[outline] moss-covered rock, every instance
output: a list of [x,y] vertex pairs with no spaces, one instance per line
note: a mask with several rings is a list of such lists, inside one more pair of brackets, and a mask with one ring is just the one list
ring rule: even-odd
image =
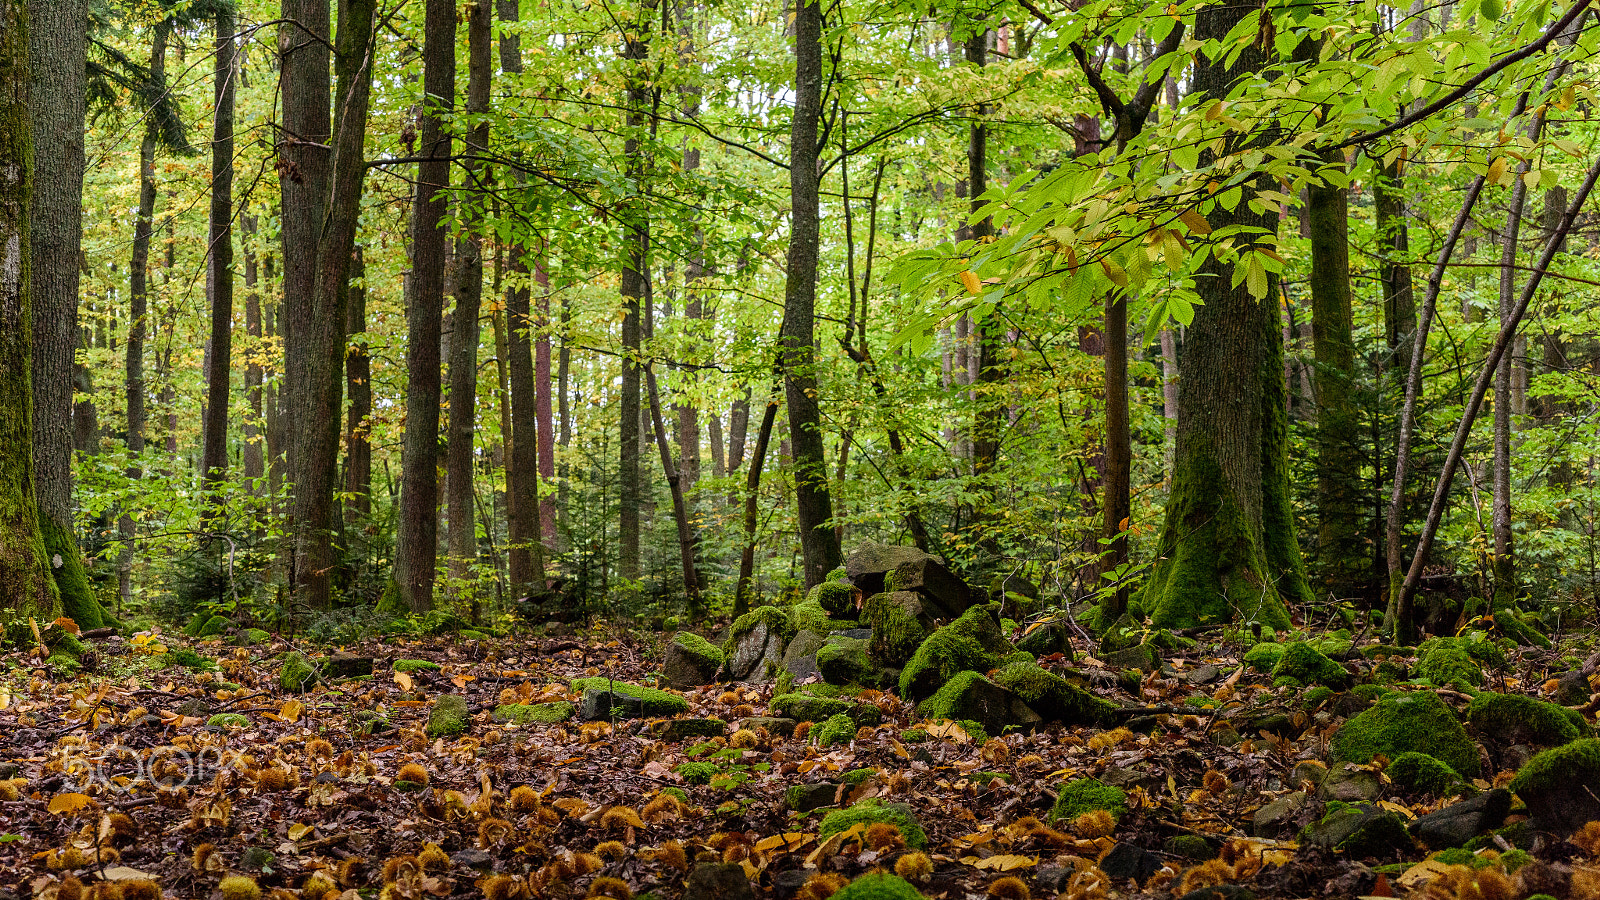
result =
[[814,586],[807,595],[805,600],[818,603],[829,616],[845,619],[854,618],[856,589],[852,586],[841,581],[827,580]]
[[872,594],[863,602],[861,623],[873,631],[868,651],[875,660],[884,666],[903,667],[936,626],[937,613],[920,595],[909,591]]
[[210,717],[206,723],[207,727],[242,727],[247,726],[251,723],[247,716],[235,713],[218,713]]
[[1503,744],[1525,743],[1545,747],[1560,746],[1587,735],[1590,729],[1580,712],[1523,695],[1508,695],[1485,692],[1474,697],[1467,710],[1467,722],[1479,735]]
[[853,618],[837,618],[830,616],[817,600],[804,600],[791,607],[788,612],[797,632],[809,630],[824,636],[832,632],[857,628],[857,621]]
[[679,631],[667,646],[664,656],[662,674],[663,681],[670,687],[680,690],[685,690],[712,682],[725,661],[725,655],[722,650],[701,636],[691,632]]
[[821,746],[829,746],[849,743],[855,736],[858,730],[854,721],[846,714],[837,714],[812,728],[809,735],[813,742]]
[[1464,783],[1461,775],[1443,761],[1424,753],[1406,752],[1394,758],[1385,770],[1386,774],[1395,785],[1408,794],[1415,796],[1446,796],[1458,792]]
[[194,636],[202,639],[221,635],[231,627],[232,623],[226,616],[218,615],[212,615],[198,628]]
[[293,692],[303,692],[311,689],[318,682],[318,673],[310,661],[300,652],[292,652],[286,656],[279,671],[279,683],[282,689]]
[[698,785],[707,785],[722,772],[714,762],[694,761],[681,763],[673,768],[673,772],[681,777],[686,783]]
[[1458,646],[1437,646],[1425,654],[1415,667],[1415,675],[1441,687],[1463,684],[1473,688],[1481,687],[1484,678],[1481,665]]
[[266,643],[271,640],[271,634],[263,629],[255,628],[248,628],[238,634],[237,643],[242,646],[257,646]]
[[1106,784],[1096,778],[1082,778],[1067,782],[1059,790],[1057,799],[1049,815],[1050,822],[1071,822],[1084,813],[1101,810],[1111,813],[1113,818],[1120,819],[1127,811],[1127,794],[1121,788]]
[[791,693],[775,696],[768,705],[775,715],[798,721],[821,722],[840,714],[846,715],[859,725],[874,725],[881,721],[882,713],[874,704],[853,702],[845,699],[818,696],[808,693]]
[[570,685],[573,691],[581,694],[592,689],[639,700],[640,716],[657,717],[670,717],[688,712],[689,704],[683,697],[658,689],[641,686],[599,676],[573,679]]
[[1347,804],[1340,802],[1331,802],[1321,820],[1307,826],[1301,836],[1302,842],[1322,846],[1353,857],[1388,856],[1411,847],[1412,842],[1404,822],[1397,814],[1368,803]]
[[402,673],[408,673],[420,671],[435,672],[440,671],[441,667],[438,663],[428,660],[406,659],[398,659],[393,662],[392,671]]
[[1002,655],[1009,649],[990,611],[985,607],[972,607],[951,623],[938,629],[924,641],[902,671],[899,686],[901,697],[918,701],[930,696],[961,671],[987,672],[997,666]]
[[1480,631],[1458,636],[1441,636],[1430,638],[1418,646],[1417,655],[1424,657],[1435,649],[1446,647],[1462,650],[1471,658],[1483,666],[1491,668],[1499,668],[1507,665],[1507,659],[1503,650]]
[[1302,685],[1323,685],[1338,690],[1344,690],[1349,684],[1351,679],[1345,668],[1306,642],[1294,642],[1283,647],[1283,651],[1270,672],[1274,678],[1292,678]]
[[1286,649],[1284,645],[1272,642],[1261,642],[1253,646],[1244,656],[1245,663],[1252,669],[1258,672],[1267,673],[1275,669],[1282,658]]
[[923,900],[924,895],[909,883],[899,876],[885,873],[870,873],[858,877],[848,885],[832,895],[832,900]]
[[1117,708],[1114,704],[1095,696],[1086,690],[1031,662],[1016,662],[1005,665],[996,673],[994,681],[1016,694],[1032,709],[1046,720],[1078,725],[1104,725],[1109,723]]
[[567,721],[574,717],[577,711],[574,704],[564,701],[556,701],[536,704],[502,704],[493,711],[493,719],[498,722],[516,723],[521,725],[540,724],[554,724]]
[[786,646],[796,633],[796,628],[790,616],[782,609],[772,606],[761,606],[740,617],[730,627],[729,636],[722,648],[726,657],[723,672],[731,680],[769,681],[776,676]]
[[860,801],[847,809],[833,811],[823,818],[819,828],[819,841],[824,841],[833,835],[847,830],[857,824],[870,825],[878,823],[888,823],[897,826],[908,847],[912,849],[921,849],[927,846],[927,836],[907,805],[895,803],[883,803],[874,798]]
[[871,662],[868,656],[868,640],[834,635],[828,637],[816,653],[816,664],[825,681],[834,685],[867,684],[876,683],[878,670]]
[[1600,754],[1600,740],[1586,737],[1540,753],[1522,768],[1507,787],[1527,805],[1534,826],[1540,830],[1564,836],[1591,821],[1600,820]]
[[[217,668],[216,662],[210,658],[187,648],[173,648],[162,654],[160,661],[164,668],[182,667],[195,671],[210,671]],[[70,652],[62,650],[58,647],[58,652]],[[73,652],[69,655],[79,655]]]
[[967,671],[955,675],[929,699],[920,704],[919,712],[928,718],[955,721],[976,721],[989,733],[1000,734],[1011,728],[1032,728],[1042,722],[1041,716],[1029,707],[1020,696],[975,672]]
[[425,732],[429,738],[454,737],[465,732],[470,723],[471,712],[466,700],[461,696],[453,694],[445,694],[437,696],[433,702]]
[[1478,749],[1448,706],[1431,691],[1420,691],[1408,694],[1387,696],[1369,709],[1348,720],[1332,739],[1333,758],[1337,760],[1364,763],[1381,754],[1393,759],[1408,751],[1426,753],[1439,759],[1461,774],[1472,778],[1479,773]]

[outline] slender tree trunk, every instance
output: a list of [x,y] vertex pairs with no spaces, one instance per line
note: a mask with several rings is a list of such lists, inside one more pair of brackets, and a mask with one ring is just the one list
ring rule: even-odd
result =
[[[1558,321],[1549,321],[1541,342],[1542,371],[1549,373],[1565,373],[1570,365],[1564,340]],[[1572,462],[1565,441],[1555,443],[1554,455],[1546,475],[1546,484],[1563,494],[1571,493],[1574,477]],[[1542,213],[1543,234],[1547,241],[1553,236],[1567,205],[1568,193],[1564,186],[1556,186],[1547,190],[1544,197]],[[1540,395],[1533,399],[1533,414],[1545,428],[1564,428],[1564,416],[1569,413],[1569,406],[1556,396]],[[1559,317],[1559,309],[1552,310],[1547,302],[1546,307],[1548,319],[1554,320]],[[1571,513],[1565,513],[1562,517],[1567,526],[1573,524]],[[1558,250],[1565,251],[1564,241]]]
[[34,173],[29,108],[29,24],[25,0],[0,0],[0,71],[7,74],[0,78],[0,449],[0,580],[0,621],[8,625],[30,616],[51,619],[59,608],[40,527],[42,518],[35,489],[32,380],[31,247],[29,216]]
[[672,459],[671,447],[664,426],[659,392],[653,370],[646,368],[645,375],[648,390],[649,410],[663,467],[671,496],[680,550],[681,570],[689,609],[697,615],[702,608],[702,581],[697,565],[698,541],[690,521],[683,488],[682,474]]
[[357,246],[352,256],[346,311],[346,331],[349,344],[345,360],[347,397],[345,444],[346,452],[344,488],[349,497],[343,505],[349,527],[348,515],[354,514],[364,519],[371,515],[372,448],[370,441],[370,417],[372,410],[371,366],[366,335],[366,299],[364,252]]
[[105,616],[88,583],[72,517],[72,487],[74,352],[80,341],[78,314],[81,255],[87,10],[83,0],[28,0],[28,58],[31,96],[29,100],[35,164],[29,213],[31,273],[30,294],[32,322],[33,463],[42,537],[65,614],[86,629],[106,624]]
[[242,425],[241,459],[244,477],[249,482],[251,494],[258,495],[262,492],[261,480],[266,470],[262,442],[263,391],[264,371],[258,358],[263,351],[263,323],[259,266],[255,244],[259,222],[254,215],[242,214],[240,218],[242,247],[244,259],[245,316],[249,347],[245,373],[245,391],[249,411]]
[[204,441],[201,470],[209,492],[210,516],[220,516],[227,499],[222,490],[228,467],[228,428],[231,397],[233,292],[233,246],[232,242],[235,79],[234,7],[223,3],[215,16],[214,98],[215,114],[212,146],[212,177],[209,222],[207,285],[211,303],[211,335],[204,428]]
[[1390,372],[1404,372],[1408,370],[1416,313],[1404,195],[1404,181],[1399,162],[1384,166],[1374,186],[1374,198],[1379,257],[1379,276],[1382,289],[1386,343],[1391,353]]
[[[548,248],[541,241],[541,255],[536,264],[537,303],[537,331],[534,337],[534,374],[536,397],[538,479],[550,484],[556,477],[555,461],[556,431],[554,424],[552,370],[551,319],[549,279],[545,256]],[[536,528],[545,546],[557,547],[557,497],[549,493],[539,498]],[[541,547],[539,570],[543,571],[543,551]]]
[[409,285],[407,362],[408,382],[401,499],[396,540],[395,582],[400,601],[415,613],[432,608],[437,554],[438,502],[437,466],[441,380],[440,352],[446,249],[442,224],[447,209],[450,168],[451,138],[444,124],[454,99],[456,5],[450,0],[427,0],[425,9],[424,82],[425,105],[419,145],[425,160],[419,164],[410,236],[414,250]]
[[[623,305],[621,379],[619,405],[620,424],[619,471],[619,550],[618,575],[626,584],[636,583],[641,576],[640,546],[641,508],[644,502],[640,457],[642,317],[648,237],[648,210],[638,202],[630,204],[624,224],[624,241],[620,292]],[[649,94],[641,68],[648,55],[648,38],[639,30],[644,25],[634,22],[624,36],[624,58],[628,60],[626,134],[624,149],[627,180],[642,192],[646,163],[642,140]]]
[[780,402],[774,390],[766,405],[746,474],[743,516],[744,545],[741,554],[740,567],[735,591],[734,616],[741,615],[749,610],[757,599],[754,584],[754,574],[756,543],[756,530],[758,525],[760,480]]
[[783,374],[791,441],[793,446],[797,520],[800,532],[804,583],[809,590],[843,562],[839,539],[830,522],[833,514],[825,461],[815,357],[814,326],[817,270],[820,243],[818,159],[818,125],[821,113],[824,75],[821,38],[823,15],[819,0],[799,0],[794,19],[796,63],[795,98],[790,147],[791,231],[787,257],[784,315],[780,339],[780,367]]

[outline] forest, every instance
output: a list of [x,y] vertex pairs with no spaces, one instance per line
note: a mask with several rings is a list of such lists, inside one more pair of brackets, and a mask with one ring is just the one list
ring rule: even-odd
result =
[[1118,0],[790,1],[770,7],[695,0],[0,0],[0,747],[0,900],[421,900],[425,897],[829,899],[1383,896],[1475,900],[1600,899],[1600,678],[1596,371],[1600,369],[1597,87],[1600,17],[1589,0],[1122,3]]

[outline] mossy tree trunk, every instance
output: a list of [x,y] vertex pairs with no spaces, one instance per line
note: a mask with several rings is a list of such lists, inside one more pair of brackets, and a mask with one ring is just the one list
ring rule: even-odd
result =
[[0,0],[0,624],[26,616],[53,618],[58,606],[56,590],[49,573],[35,490],[32,425],[32,333],[30,283],[30,235],[29,212],[33,172],[29,108],[28,16],[25,0]]
[[[1295,535],[1288,493],[1287,431],[1277,277],[1269,277],[1266,298],[1258,302],[1243,283],[1233,288],[1231,266],[1210,260],[1200,269],[1196,283],[1202,301],[1185,338],[1184,375],[1179,384],[1174,474],[1155,565],[1143,593],[1144,605],[1159,626],[1178,627],[1235,619],[1279,627],[1289,623],[1285,604],[1311,600]],[[1221,97],[1237,76],[1270,68],[1269,52],[1251,44],[1230,66],[1218,60],[1196,59],[1195,87],[1200,94]],[[1241,6],[1211,5],[1197,13],[1194,38],[1203,41],[1223,38],[1249,10]],[[1209,216],[1214,229],[1237,224],[1276,233],[1277,214],[1249,211],[1249,190],[1232,213],[1219,206]],[[1241,252],[1251,249],[1242,236],[1234,240]],[[1263,180],[1246,188],[1264,189],[1271,183]]]

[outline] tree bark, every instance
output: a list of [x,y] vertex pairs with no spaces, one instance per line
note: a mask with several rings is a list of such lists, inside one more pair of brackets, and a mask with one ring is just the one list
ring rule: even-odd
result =
[[399,600],[414,613],[432,608],[437,554],[438,502],[437,458],[438,454],[441,381],[440,353],[446,248],[445,234],[441,227],[447,210],[450,169],[451,138],[444,122],[454,101],[456,5],[450,0],[427,0],[425,9],[424,102],[420,147],[424,162],[419,163],[410,234],[413,249],[412,270],[408,285],[407,399],[401,495],[396,544],[395,581]]
[[1411,336],[1416,326],[1416,312],[1404,194],[1404,179],[1398,160],[1383,167],[1374,185],[1374,200],[1379,257],[1379,276],[1382,289],[1386,343],[1391,354],[1389,372],[1405,373],[1408,369],[1412,342]]
[[346,303],[346,331],[348,343],[345,363],[347,400],[345,442],[346,453],[344,488],[349,497],[343,504],[347,527],[351,513],[364,519],[371,515],[372,448],[370,438],[372,403],[371,366],[366,335],[366,299],[364,252],[358,246],[352,254],[350,280]]
[[819,213],[818,132],[824,80],[821,38],[823,15],[819,0],[799,0],[794,19],[796,64],[795,97],[790,146],[791,231],[787,257],[784,316],[780,336],[780,365],[783,375],[791,442],[793,447],[797,519],[800,533],[804,584],[809,590],[843,562],[839,539],[829,521],[833,514],[824,455],[814,341],[814,320],[820,233]]
[[744,546],[741,552],[740,568],[735,590],[734,616],[742,615],[750,609],[757,598],[754,586],[754,572],[756,545],[756,532],[758,521],[760,480],[779,406],[777,394],[774,390],[765,408],[746,473],[743,515]]
[[232,240],[235,79],[234,8],[222,3],[215,16],[214,98],[215,108],[212,149],[207,281],[211,304],[210,353],[208,363],[203,452],[201,469],[208,493],[209,519],[219,518],[228,500],[221,488],[227,477],[229,408],[231,400],[233,291],[233,247]]
[[[619,403],[620,426],[619,467],[619,549],[618,574],[630,592],[641,577],[640,514],[644,501],[640,457],[641,435],[642,344],[643,328],[641,319],[647,259],[648,211],[642,202],[630,203],[623,222],[623,253],[620,292],[623,305],[621,379]],[[624,35],[624,56],[629,66],[626,78],[626,137],[624,146],[625,178],[642,194],[646,164],[642,138],[649,92],[641,66],[648,57],[648,39],[641,30],[644,23],[630,23]]]
[[263,393],[264,371],[258,359],[263,350],[263,324],[259,265],[255,244],[259,223],[254,215],[241,214],[241,247],[244,259],[245,308],[246,331],[250,342],[245,372],[245,388],[248,413],[242,425],[241,462],[244,476],[253,495],[259,496],[262,491],[261,479],[265,473],[265,462],[262,441]]

